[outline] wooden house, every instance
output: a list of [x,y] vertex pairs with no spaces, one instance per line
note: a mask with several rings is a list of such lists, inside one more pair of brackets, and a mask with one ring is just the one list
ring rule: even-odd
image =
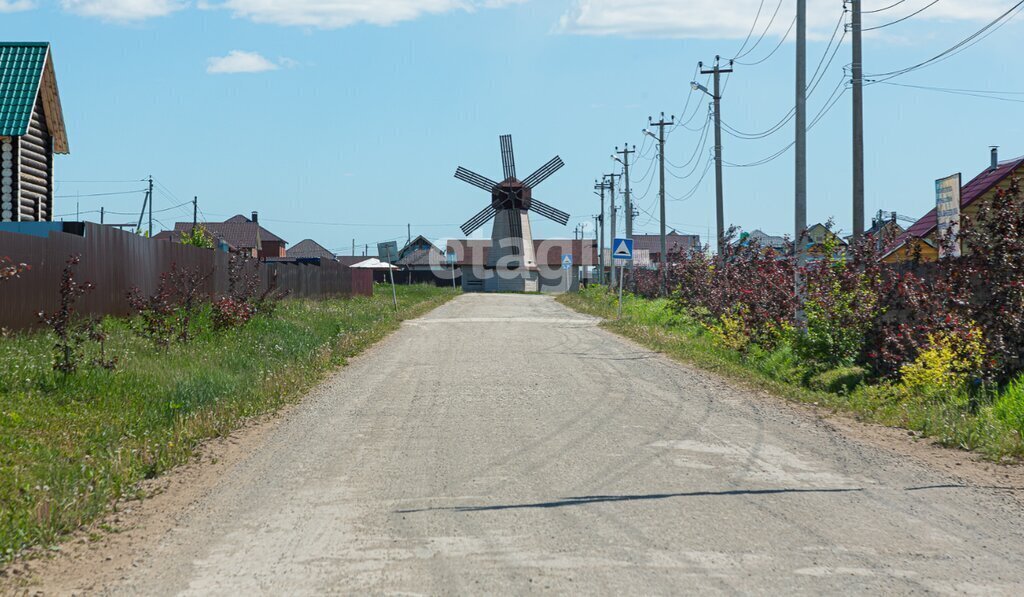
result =
[[53,64],[50,46],[47,42],[0,42],[0,222],[33,222],[53,220],[54,181],[54,155],[70,153]]

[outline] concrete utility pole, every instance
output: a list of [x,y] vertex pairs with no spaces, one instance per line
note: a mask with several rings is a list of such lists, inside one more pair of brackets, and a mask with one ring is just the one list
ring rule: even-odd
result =
[[605,181],[598,182],[596,179],[594,188],[598,191],[594,193],[600,197],[601,205],[599,218],[600,226],[599,255],[598,254],[599,268],[598,283],[603,284],[605,280],[605,265],[604,258],[605,236],[605,191],[608,187]]
[[104,223],[105,212],[105,208],[101,206],[100,211],[100,224],[103,225]]
[[[710,69],[703,69],[703,63],[699,63],[701,74],[713,74],[713,82],[714,91],[712,95],[715,127],[715,155],[716,189],[717,249],[720,256],[724,252],[724,204],[722,150],[721,115],[720,104],[721,98],[720,77],[721,73],[732,73],[732,60],[729,61],[729,68],[720,68],[720,57],[716,55],[714,67]],[[694,82],[693,86],[707,93],[706,89]]]
[[795,257],[794,280],[797,303],[796,319],[798,327],[805,328],[806,320],[803,305],[803,289],[802,270],[806,262],[804,235],[807,227],[806,215],[807,207],[806,137],[806,0],[797,0],[796,33],[796,78],[795,129],[795,198],[794,247]]
[[356,256],[356,242],[354,238],[352,241],[352,255],[353,257]]
[[[610,213],[611,215],[610,226],[611,239],[612,245],[617,235],[617,222],[616,215],[617,209],[615,203],[615,178],[620,175],[614,174],[606,174],[605,177],[608,181],[610,198]],[[617,276],[614,265],[614,260],[613,258],[610,270],[610,283],[614,290],[617,278]]]
[[656,126],[660,129],[657,137],[645,129],[644,133],[657,139],[659,144],[659,171],[660,187],[659,191],[660,209],[660,244],[661,296],[667,295],[667,257],[666,234],[665,151],[665,126],[671,126],[675,124],[673,115],[670,121],[666,122],[662,111],[660,122],[655,122],[649,116],[649,127]]
[[194,196],[193,203],[193,230],[197,225],[198,200],[197,196]]
[[[626,238],[632,239],[633,235],[633,222],[634,212],[631,199],[631,190],[629,168],[629,155],[635,153],[635,145],[630,149],[628,144],[624,144],[622,151],[616,145],[615,152],[611,158],[623,165],[624,173],[624,181],[625,185],[624,189],[626,216]],[[631,276],[632,283],[635,290],[635,278],[633,275],[634,260],[630,260],[628,266]],[[622,156],[621,160],[618,155]]]
[[864,137],[863,108],[863,73],[862,50],[862,11],[861,0],[851,0],[852,64],[852,80],[853,134],[853,234],[855,239],[862,237],[865,231],[864,196],[865,191],[864,180]]
[[149,217],[148,228],[149,238],[153,238],[153,204],[154,200],[153,193],[153,179],[151,174],[148,179],[149,211]]

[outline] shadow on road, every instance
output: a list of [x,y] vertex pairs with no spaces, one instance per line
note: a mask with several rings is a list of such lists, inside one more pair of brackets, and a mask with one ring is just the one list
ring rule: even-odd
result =
[[466,512],[478,512],[523,509],[545,509],[601,503],[658,500],[674,498],[758,495],[770,495],[796,493],[838,493],[861,492],[863,488],[819,488],[786,489],[760,489],[688,492],[632,495],[603,495],[571,497],[545,502],[480,506],[459,506],[398,510],[394,512],[404,514],[437,511]]

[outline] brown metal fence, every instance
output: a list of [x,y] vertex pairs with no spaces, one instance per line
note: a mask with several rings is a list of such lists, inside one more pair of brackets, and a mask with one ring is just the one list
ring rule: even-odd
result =
[[[31,269],[19,278],[0,283],[0,328],[23,329],[35,327],[39,310],[53,311],[59,305],[59,289],[62,272],[68,258],[74,254],[82,257],[75,274],[76,281],[93,283],[94,290],[81,297],[76,304],[77,312],[88,315],[128,315],[130,310],[126,294],[134,287],[147,295],[155,293],[162,275],[175,266],[180,269],[196,268],[205,279],[202,284],[203,292],[210,297],[226,294],[229,284],[228,267],[230,256],[222,252],[196,248],[161,240],[153,240],[112,228],[86,222],[83,236],[52,231],[46,238],[0,231],[0,256],[7,256],[15,263],[27,263]],[[372,273],[368,270],[354,270],[339,264],[326,262],[320,265],[283,263],[258,264],[261,291],[271,284],[297,298],[320,298],[357,295],[370,296],[373,292]]]

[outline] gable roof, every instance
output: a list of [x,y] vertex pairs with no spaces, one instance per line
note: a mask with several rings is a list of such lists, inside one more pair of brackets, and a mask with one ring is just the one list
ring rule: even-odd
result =
[[38,98],[42,101],[47,127],[53,138],[54,153],[69,154],[69,149],[49,43],[45,42],[0,42],[0,136],[23,136],[28,132],[34,107]]
[[[674,230],[666,235],[666,251],[671,252],[677,250],[689,250],[701,248],[700,235],[683,235]],[[647,250],[657,255],[661,251],[660,238],[660,234],[633,234],[634,250]]]
[[335,260],[336,256],[330,251],[318,243],[310,239],[304,239],[286,251],[287,258],[292,259],[318,259]]
[[[996,168],[987,168],[981,173],[961,188],[961,210],[966,208],[991,190],[997,185],[1012,174],[1024,164],[1024,156],[998,163]],[[932,233],[937,227],[937,209],[932,209],[900,235],[893,244],[893,247],[899,246],[911,237],[923,237]]]
[[[232,248],[241,249],[250,249],[257,248],[257,244],[265,242],[287,242],[244,216],[237,215],[224,222],[207,222],[201,223],[209,233],[229,244]],[[192,222],[176,222],[174,232],[189,232],[192,228]]]

